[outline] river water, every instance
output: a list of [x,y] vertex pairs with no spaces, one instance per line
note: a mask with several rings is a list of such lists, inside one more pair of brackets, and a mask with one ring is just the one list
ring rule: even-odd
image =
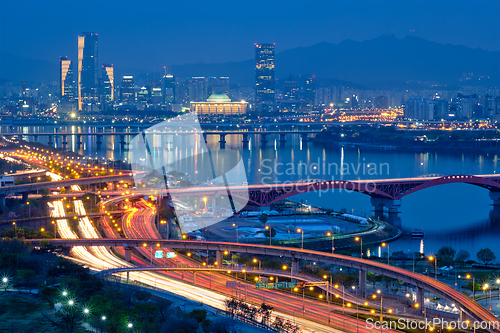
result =
[[[394,150],[379,150],[336,146],[332,143],[329,147],[303,142],[298,135],[287,135],[287,141],[284,145],[279,143],[279,136],[269,135],[267,145],[262,148],[259,136],[250,136],[250,142],[245,145],[241,142],[241,136],[233,135],[226,138],[226,149],[219,149],[218,136],[209,136],[207,144],[211,151],[214,168],[218,173],[230,170],[241,159],[244,163],[249,184],[282,182],[303,179],[374,179],[412,177],[435,174],[491,174],[499,172],[498,156],[493,154],[422,153]],[[471,254],[471,259],[476,259],[476,252],[483,248],[490,247],[500,259],[500,209],[494,209],[486,189],[465,184],[449,184],[426,189],[402,198],[401,212],[397,218],[386,216],[384,218],[407,233],[414,229],[422,228],[425,233],[424,242],[424,254],[432,254],[444,245],[452,246],[456,250],[468,250]],[[185,157],[197,152],[196,147],[200,140],[192,138],[171,146],[159,139],[153,144],[153,152],[160,161],[181,159],[171,165],[171,169],[188,173],[198,180],[205,181],[213,178],[209,162],[209,156],[205,153],[194,159]],[[336,190],[325,193],[307,193],[296,196],[293,200],[307,200],[307,204],[339,210],[343,208],[357,215],[371,216],[373,212],[369,195]],[[84,137],[80,148],[73,137],[68,137],[68,148],[86,156],[105,160],[122,159],[134,161],[133,153],[121,148],[119,137],[105,136],[102,144],[97,146],[95,137]],[[402,250],[409,253],[420,251],[420,240],[412,240],[406,235],[391,244],[391,252]],[[47,133],[54,131],[54,126],[46,127],[21,127],[14,131]],[[95,127],[88,126],[60,128],[63,132],[83,133],[95,132]],[[137,127],[107,128],[106,131],[137,131]],[[39,143],[47,143],[47,138],[39,137]],[[3,133],[9,130],[5,127],[0,127]],[[62,146],[59,138],[55,145]]]

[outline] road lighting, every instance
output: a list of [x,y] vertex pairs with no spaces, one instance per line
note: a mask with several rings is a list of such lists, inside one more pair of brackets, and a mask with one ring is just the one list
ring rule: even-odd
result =
[[[373,299],[376,299],[378,293],[380,296],[381,304],[380,307],[380,323],[384,322],[383,321],[383,296],[381,295],[381,291],[379,290],[377,290],[377,294],[374,294],[372,296]],[[418,303],[414,306],[418,307],[417,305]]]
[[332,254],[333,254],[335,249],[334,246],[334,233],[332,232],[328,232],[327,235],[329,238],[331,235],[332,243]]
[[360,241],[361,248],[360,251],[360,258],[363,258],[363,243],[362,238],[359,237],[355,237],[355,241]]
[[203,197],[203,199],[205,207],[205,213],[207,210],[207,197]]
[[435,278],[437,281],[437,258],[433,256],[431,256],[427,259],[429,259],[429,261],[434,261],[435,267]]
[[14,225],[15,229],[15,237],[17,240],[17,227],[16,222],[11,223]]
[[235,223],[231,224],[234,226],[232,227],[236,227],[236,242],[238,243],[239,242],[238,233],[238,227]]
[[466,277],[468,279],[472,278],[473,282],[473,299],[475,299],[475,277],[470,275],[471,274],[467,274]]
[[[330,281],[327,281],[328,285],[327,283],[327,301],[329,305],[330,303],[330,287],[332,284],[332,277],[330,274]],[[323,277],[325,280],[329,278],[328,277],[327,275],[323,275]]]
[[301,247],[303,250],[304,246],[304,230],[302,229],[297,229],[297,232],[302,234],[302,245]]
[[390,265],[390,249],[389,244],[384,242],[385,243],[380,244],[383,246],[381,247],[386,247],[386,245],[388,249],[388,253],[387,264]]
[[265,229],[268,230],[269,234],[270,242],[270,246],[272,246],[272,230],[269,226],[265,226]]
[[54,221],[52,221],[52,224],[54,224],[54,235],[56,239],[57,237],[57,223]]
[[489,288],[489,284],[485,284],[483,287],[483,290],[486,291],[489,289],[490,289],[490,296],[489,305],[491,305],[491,288]]
[[258,266],[260,271],[261,269],[261,261],[255,258],[253,259],[253,263],[257,264],[256,263],[258,262]]

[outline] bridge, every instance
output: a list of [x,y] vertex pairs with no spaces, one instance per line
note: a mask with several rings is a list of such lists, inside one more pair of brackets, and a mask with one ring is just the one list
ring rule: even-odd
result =
[[92,188],[91,190],[95,191],[95,188],[98,183],[104,183],[108,182],[113,184],[113,188],[115,190],[120,181],[133,181],[133,177],[132,173],[128,173],[124,174],[103,176],[73,179],[68,179],[50,182],[38,182],[26,184],[6,186],[0,187],[0,205],[5,205],[5,197],[10,195],[21,194],[23,202],[27,201],[29,192],[35,192],[44,188],[65,188],[66,193],[69,193],[71,186],[75,185],[88,186]]
[[487,330],[492,333],[498,332],[500,322],[496,317],[468,296],[446,284],[429,277],[397,267],[364,259],[303,249],[241,243],[234,243],[199,241],[169,240],[134,239],[103,239],[62,239],[40,240],[25,240],[33,246],[39,246],[41,242],[48,242],[53,245],[66,247],[79,246],[91,247],[96,246],[123,247],[130,253],[133,248],[152,247],[161,247],[187,250],[216,251],[218,263],[222,263],[223,253],[245,253],[289,258],[292,262],[290,277],[293,278],[298,273],[299,261],[303,260],[319,262],[351,268],[359,271],[359,289],[361,297],[366,297],[366,275],[368,271],[393,278],[415,286],[417,291],[417,301],[420,305],[424,305],[424,290],[437,296],[451,301],[471,318],[477,321],[493,323],[497,326]]
[[[279,143],[286,143],[286,135],[300,135],[304,143],[311,139],[310,135],[318,134],[322,130],[263,130],[259,131],[255,130],[226,130],[222,131],[216,130],[208,130],[203,132],[195,131],[150,131],[145,133],[149,135],[168,136],[174,136],[200,135],[206,140],[207,136],[218,135],[221,148],[225,147],[227,135],[242,135],[242,143],[249,143],[249,135],[259,135],[261,139],[260,141],[263,145],[267,142],[268,135],[280,135]],[[68,144],[67,137],[75,137],[77,146],[82,144],[82,137],[97,137],[97,144],[102,144],[102,140],[104,136],[120,136],[120,143],[123,147],[126,143],[125,136],[135,136],[141,133],[140,131],[120,132],[98,132],[78,133],[58,132],[56,127],[56,132],[23,133],[19,132],[13,133],[0,133],[1,136],[8,137],[31,137],[34,142],[38,142],[38,137],[48,137],[48,145],[53,145],[56,137],[62,138],[62,144],[64,148]]]
[[[490,191],[490,196],[495,206],[500,206],[500,174],[491,174],[489,175],[443,175],[410,178],[388,179],[354,180],[306,180],[293,183],[261,185],[232,185],[228,187],[234,200],[246,201],[250,204],[258,206],[268,206],[283,199],[308,192],[326,192],[338,189],[347,192],[359,192],[370,196],[372,204],[376,213],[383,212],[385,206],[390,213],[398,213],[402,198],[413,193],[429,188],[440,185],[462,183],[481,187]],[[200,198],[205,196],[228,195],[228,188],[221,186],[206,187],[179,188],[174,188],[167,190],[171,195],[182,196],[196,196]],[[168,194],[166,189],[163,194]],[[147,189],[144,193],[148,193]]]

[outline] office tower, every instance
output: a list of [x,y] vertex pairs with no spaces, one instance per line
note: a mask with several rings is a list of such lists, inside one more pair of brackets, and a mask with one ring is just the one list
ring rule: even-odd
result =
[[210,77],[208,78],[207,87],[207,91],[208,95],[207,97],[215,93],[219,93],[228,94],[229,92],[229,77]]
[[74,88],[73,73],[72,64],[71,60],[68,60],[67,56],[61,56],[60,59],[60,99],[66,101],[72,101],[74,97]]
[[128,75],[124,75],[122,80],[121,93],[121,101],[124,102],[131,102],[131,103],[135,102],[135,95],[134,80],[133,76]]
[[255,44],[255,71],[256,75],[255,90],[255,99],[257,103],[264,102],[269,103],[273,103],[275,98],[275,45],[274,44]]
[[309,75],[311,76],[306,76],[305,80],[304,93],[304,99],[308,105],[313,105],[315,104],[316,96],[316,88],[315,75]]
[[192,77],[186,79],[186,102],[201,102],[206,100],[208,96],[208,79],[204,77]]
[[150,102],[151,94],[151,88],[148,86],[143,86],[137,90],[137,97],[136,99],[137,103],[141,103],[146,104]]
[[285,81],[283,86],[284,94],[283,99],[288,101],[297,100],[298,100],[299,84],[297,81],[292,80],[291,76],[288,81]]
[[162,89],[161,87],[162,93],[163,103],[175,103],[176,86],[175,77],[171,74],[165,74],[162,79]]
[[113,65],[103,64],[102,67],[102,97],[104,102],[110,102],[114,101],[114,74]]
[[433,120],[434,118],[435,107],[436,101],[432,99],[426,98],[416,97],[412,97],[405,102],[404,116],[409,119],[416,120]]
[[96,33],[90,32],[88,33],[84,33],[78,37],[78,109],[79,111],[83,109],[83,105],[98,103],[98,44],[97,46],[98,36]]

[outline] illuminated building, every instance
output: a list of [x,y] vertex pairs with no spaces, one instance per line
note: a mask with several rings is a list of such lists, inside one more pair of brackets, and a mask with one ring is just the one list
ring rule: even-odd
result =
[[89,33],[84,33],[78,37],[78,110],[82,110],[84,105],[98,103],[98,34],[91,32]]
[[313,105],[315,104],[316,94],[316,90],[315,75],[310,75],[305,78],[304,97],[304,99],[308,105]]
[[275,99],[275,44],[255,44],[255,72],[256,76],[255,87],[255,99],[257,103],[265,102],[266,103],[273,103]]
[[[72,101],[74,97],[74,88],[73,73],[72,64],[71,60],[67,60],[67,56],[60,56],[60,96],[61,100],[68,101]],[[24,93],[24,88],[23,91]]]
[[114,74],[113,67],[112,63],[111,65],[104,64],[103,66],[102,64],[102,77],[103,97],[103,101],[105,102],[109,102],[114,101]]
[[151,95],[151,90],[149,86],[142,86],[137,92],[136,102],[141,103],[145,103],[143,104],[149,103]]
[[241,115],[246,113],[246,107],[248,103],[244,101],[238,102],[231,102],[231,100],[226,94],[222,93],[213,93],[207,100],[206,102],[191,102],[191,110],[193,110],[199,115],[219,115],[226,116],[237,115]]
[[121,93],[121,101],[124,102],[135,102],[135,95],[134,80],[133,76],[128,75],[124,75],[122,80]]
[[169,74],[165,74],[162,79],[162,86],[161,91],[163,100],[161,101],[164,103],[175,103],[176,85],[175,77],[173,75]]
[[162,103],[163,98],[162,94],[162,90],[163,89],[155,87],[157,88],[152,88],[151,93],[150,102],[155,104],[159,104]]
[[290,78],[289,80],[284,82],[284,94],[283,99],[289,101],[291,101],[298,100],[299,84],[297,81],[294,81]]

